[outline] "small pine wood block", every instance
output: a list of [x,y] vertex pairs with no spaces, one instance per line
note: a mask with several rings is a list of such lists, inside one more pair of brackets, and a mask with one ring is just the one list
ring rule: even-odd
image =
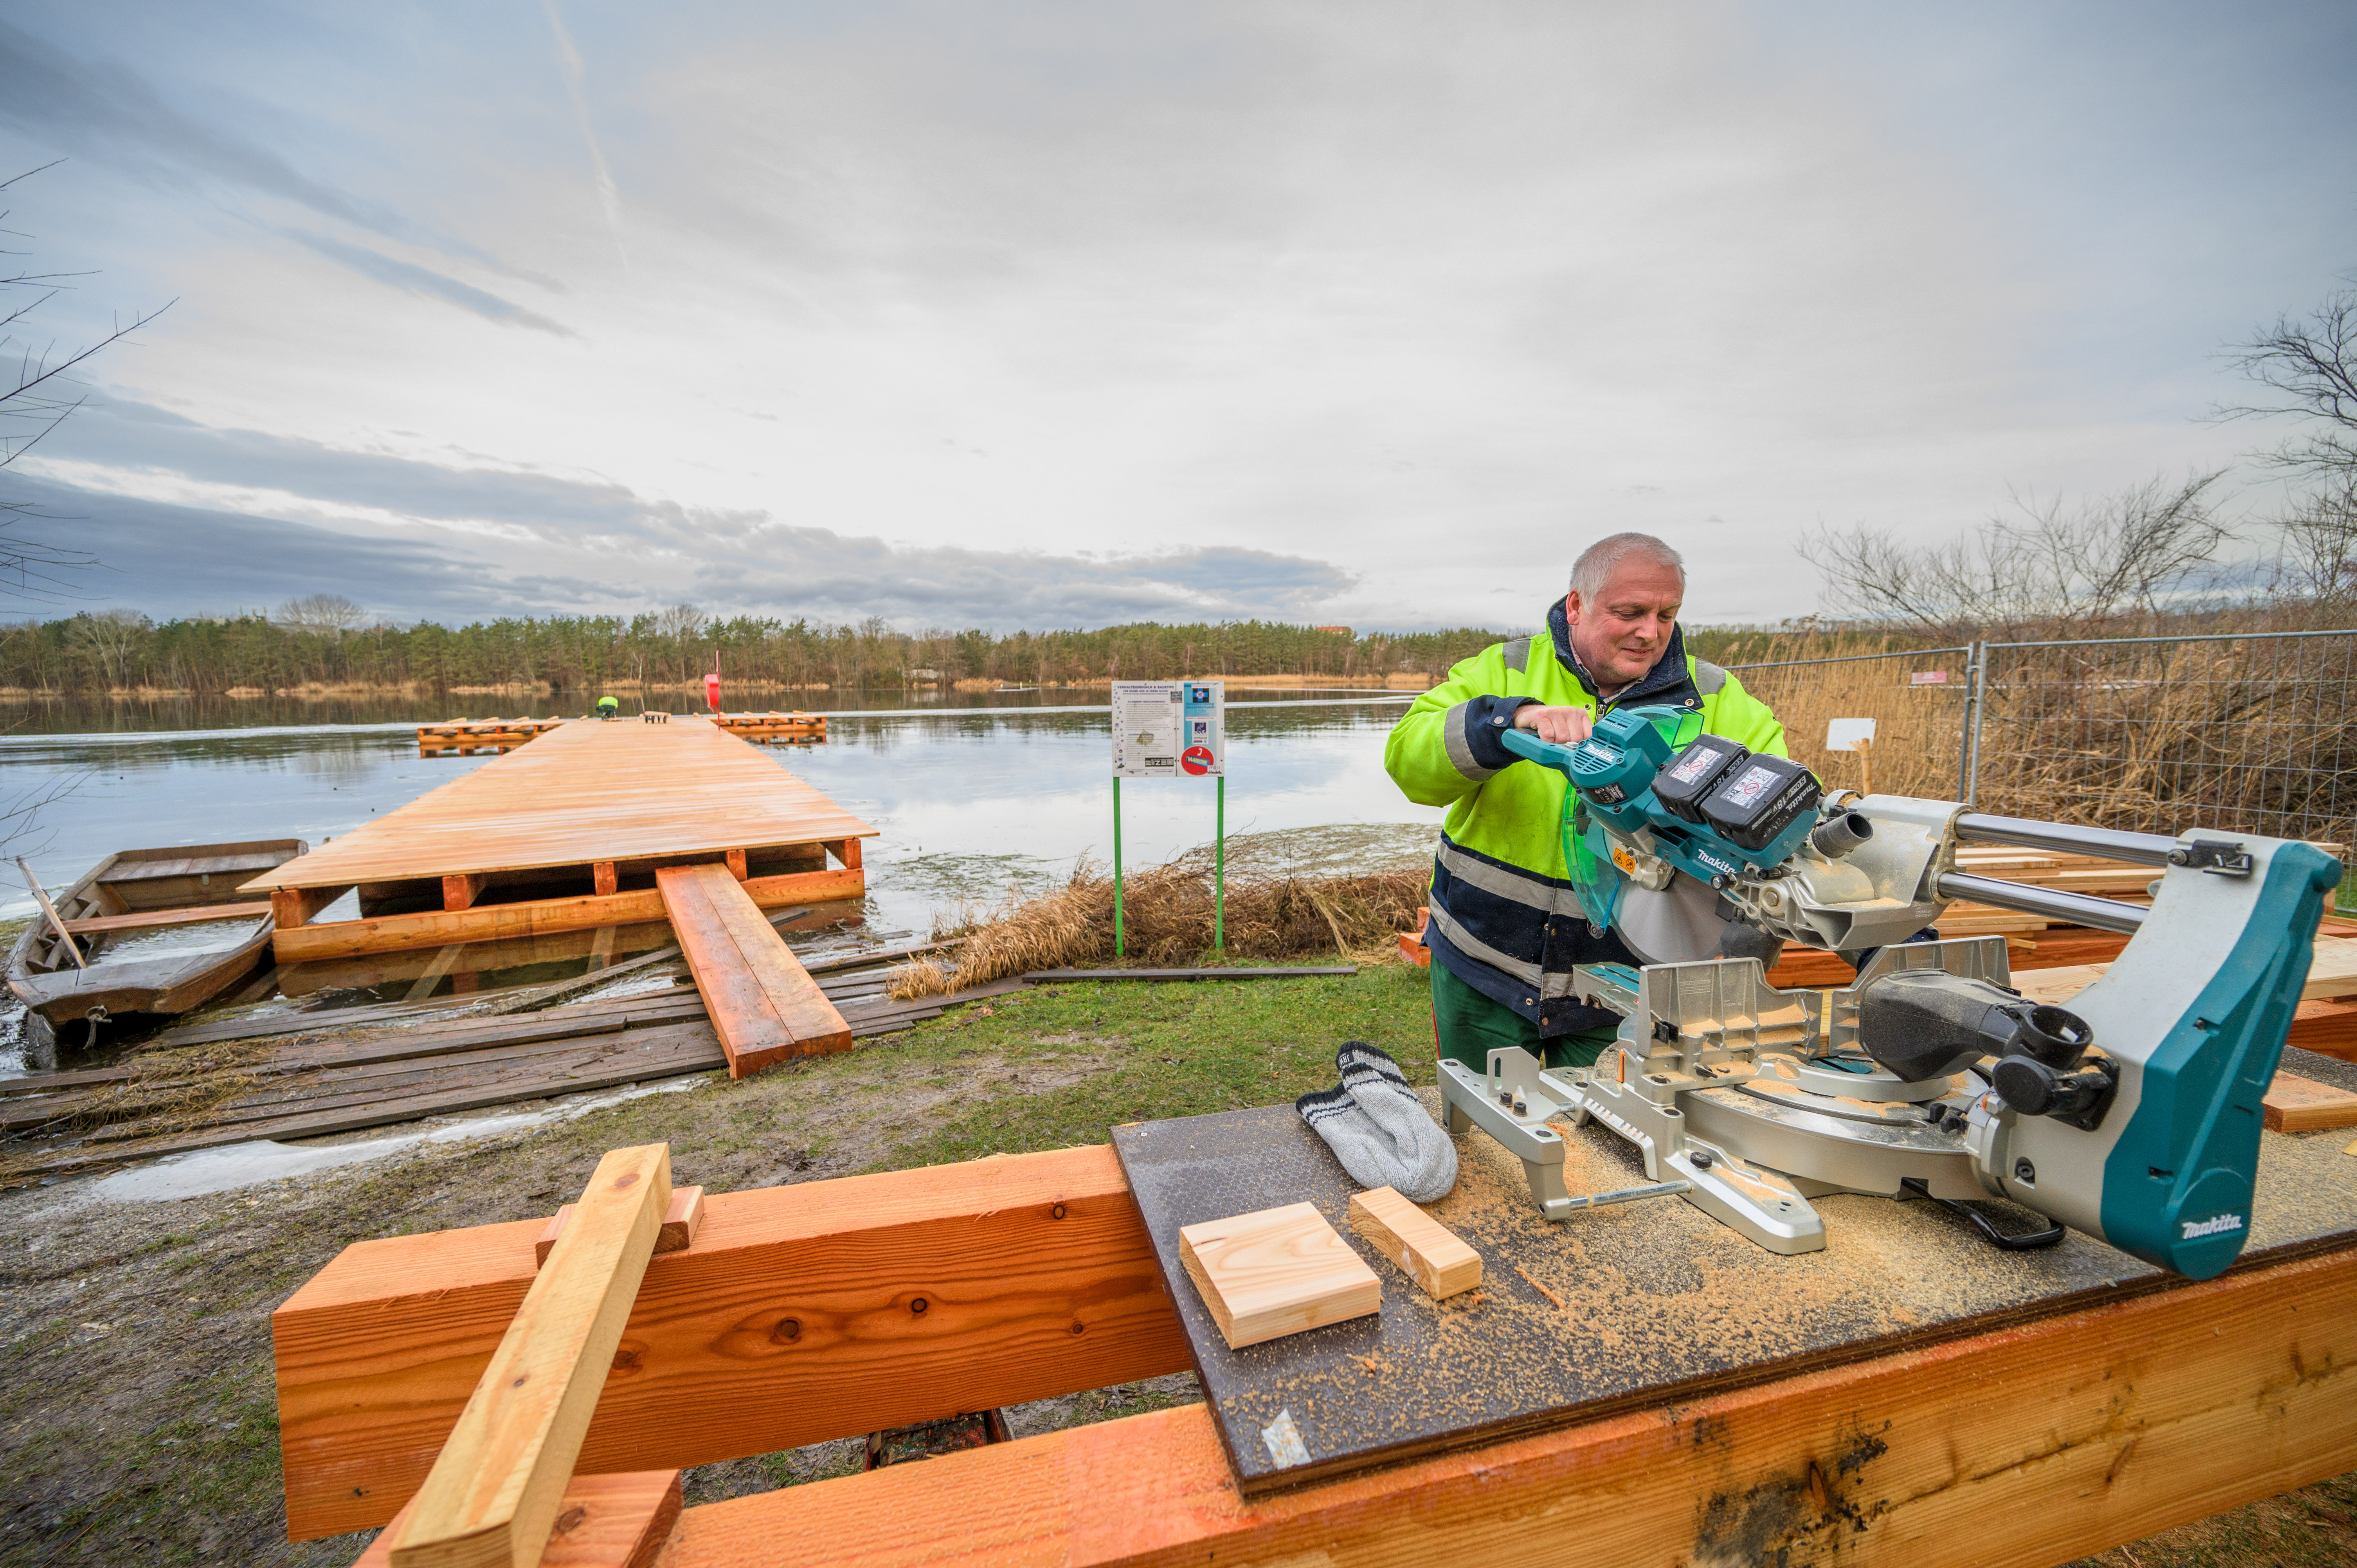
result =
[[[674,1469],[575,1477],[567,1487],[551,1534],[539,1560],[540,1568],[651,1568],[671,1536],[683,1506],[681,1472]],[[355,1563],[352,1568],[391,1568],[392,1544],[415,1506],[413,1498]]]
[[1353,1230],[1406,1272],[1433,1299],[1443,1299],[1478,1286],[1482,1281],[1482,1260],[1470,1247],[1393,1188],[1386,1187],[1352,1195],[1349,1212]]
[[2357,1126],[2357,1095],[2288,1073],[2277,1072],[2263,1100],[2265,1124],[2269,1130],[2284,1133],[2301,1133]]
[[1372,1271],[1310,1204],[1305,1202],[1180,1228],[1180,1259],[1232,1349],[1380,1311],[1382,1284]]
[[658,869],[658,889],[728,1061],[732,1079],[787,1058],[846,1050],[854,1044],[850,1027],[726,865],[707,864]]
[[609,1151],[601,1160],[548,1262],[534,1279],[412,1503],[406,1521],[389,1530],[391,1568],[536,1568],[559,1520],[579,1452],[646,1271],[672,1190],[667,1144]]
[[[698,1186],[674,1188],[652,1251],[657,1256],[683,1251],[692,1245],[704,1216],[704,1187]],[[545,1266],[549,1255],[576,1206],[571,1204],[562,1205],[535,1242],[536,1266]]]

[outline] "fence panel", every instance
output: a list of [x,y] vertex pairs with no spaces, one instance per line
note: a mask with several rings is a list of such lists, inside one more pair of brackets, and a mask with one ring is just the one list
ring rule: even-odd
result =
[[[2326,632],[1986,645],[1970,777],[1972,799],[1984,811],[2171,834],[2200,825],[2332,844],[2346,863],[2357,829],[2357,632]],[[2357,900],[2345,879],[2338,903],[2345,908]]]
[[1746,688],[1771,706],[1785,726],[1789,753],[1814,771],[1828,788],[1860,788],[1862,758],[1856,753],[1828,753],[1824,745],[1830,720],[1873,717],[1877,734],[1870,751],[1873,786],[1878,792],[1939,800],[1961,799],[1965,757],[1970,650],[1954,648],[1730,667]]

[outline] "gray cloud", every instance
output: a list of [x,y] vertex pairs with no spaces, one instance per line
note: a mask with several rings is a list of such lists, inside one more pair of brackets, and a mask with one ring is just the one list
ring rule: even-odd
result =
[[105,396],[88,404],[48,439],[48,456],[124,469],[166,471],[209,483],[285,491],[326,503],[364,507],[436,521],[477,520],[534,527],[622,531],[634,529],[646,503],[621,486],[565,478],[512,469],[452,467],[393,456],[345,450],[300,438],[203,425],[177,413],[130,399]]
[[448,303],[500,324],[525,327],[569,338],[579,337],[570,328],[488,292],[425,268],[353,245],[294,228],[279,227],[274,231],[322,256],[381,283]]
[[[119,62],[88,63],[19,28],[0,23],[0,122],[66,153],[124,170],[164,189],[178,189],[191,175],[295,204],[320,216],[392,239],[467,257],[508,275],[554,288],[555,281],[513,269],[477,246],[432,232],[390,209],[358,198],[302,172],[285,158],[219,124],[206,123],[170,105],[145,80]],[[474,295],[548,330],[567,330],[421,268],[409,269],[447,286],[438,290],[393,274],[406,264],[296,234],[317,251],[372,278],[446,299],[500,320],[453,290]]]
[[[11,475],[11,495],[72,521],[70,532],[110,569],[89,576],[84,592],[163,617],[276,601],[290,595],[330,590],[400,619],[528,613],[629,613],[684,597],[726,611],[839,621],[877,614],[907,626],[947,624],[1007,628],[1091,626],[1134,619],[1309,618],[1359,579],[1330,561],[1219,544],[1154,553],[1079,555],[892,542],[821,527],[780,523],[762,510],[699,509],[638,495],[620,486],[505,469],[463,469],[249,431],[211,429],[152,405],[115,399],[86,409],[60,429],[53,459],[92,464],[129,476],[171,476],[205,484],[287,494],[307,516],[363,507],[434,527],[431,537],[384,538],[304,521],[152,500]],[[504,525],[502,534],[468,530],[484,522]]]
[[408,606],[467,604],[482,567],[440,546],[414,541],[358,538],[292,522],[98,492],[46,481],[12,468],[6,480],[7,499],[38,509],[14,530],[24,537],[65,540],[98,557],[99,568],[69,575],[70,589],[85,602],[16,606],[0,598],[0,607],[49,618],[89,605],[136,607],[158,618],[273,607],[285,598],[327,588],[396,615]]

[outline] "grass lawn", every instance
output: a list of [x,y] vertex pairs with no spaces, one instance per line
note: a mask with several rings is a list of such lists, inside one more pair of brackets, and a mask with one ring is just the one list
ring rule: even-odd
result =
[[[606,1148],[667,1139],[677,1181],[722,1191],[1103,1141],[1109,1124],[1276,1102],[1332,1083],[1334,1047],[1355,1037],[1391,1050],[1416,1082],[1431,1081],[1430,1027],[1424,971],[1383,964],[1348,979],[1185,984],[1067,984],[996,998],[841,1056],[731,1083],[717,1074],[565,1121],[458,1144],[426,1144],[361,1165],[178,1202],[113,1204],[90,1200],[85,1181],[0,1197],[0,1334],[12,1348],[12,1375],[0,1393],[0,1462],[13,1480],[0,1524],[0,1563],[344,1564],[359,1554],[365,1534],[290,1546],[284,1539],[267,1313],[346,1244],[363,1238],[545,1216],[577,1192]],[[2095,1559],[2126,1568],[2169,1563],[2357,1563],[2357,1485],[2346,1477]],[[695,1503],[849,1472],[858,1465],[856,1438],[692,1470],[689,1498]],[[1018,1434],[1114,1417],[1196,1398],[1185,1375],[1019,1407],[1009,1414]]]

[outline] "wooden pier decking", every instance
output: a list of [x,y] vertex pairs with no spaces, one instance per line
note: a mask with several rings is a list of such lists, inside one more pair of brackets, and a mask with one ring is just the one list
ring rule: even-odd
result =
[[[860,841],[876,831],[745,743],[702,718],[682,717],[663,725],[567,720],[490,763],[245,884],[242,892],[269,896],[276,914],[275,955],[281,964],[484,940],[511,940],[668,918],[654,874],[668,865],[723,864],[759,908],[864,897]],[[322,908],[357,888],[361,918],[317,922]]]

